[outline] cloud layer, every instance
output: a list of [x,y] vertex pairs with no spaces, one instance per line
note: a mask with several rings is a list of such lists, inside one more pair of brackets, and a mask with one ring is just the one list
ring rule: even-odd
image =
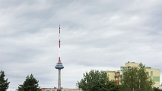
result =
[[57,71],[54,67],[57,62],[58,58],[58,25],[61,24],[61,57],[63,64],[64,62],[65,69],[62,70],[62,86],[70,88],[72,87],[76,87],[76,82],[80,80],[83,73],[92,69],[107,70],[112,70],[118,69],[128,61],[132,60],[136,62],[141,62],[147,66],[158,68],[162,71],[162,55],[162,36],[162,25],[162,10],[161,12],[162,5],[162,1],[158,0],[132,0],[134,1],[126,0],[120,0],[122,1],[112,0],[66,0],[62,1],[58,0],[26,0],[28,1],[14,0],[11,1],[7,0],[1,0],[0,3],[0,60],[0,69],[5,71],[6,75],[10,82],[10,89],[16,89],[20,83],[22,84],[26,76],[32,73],[39,81],[41,87],[52,87],[57,86]]

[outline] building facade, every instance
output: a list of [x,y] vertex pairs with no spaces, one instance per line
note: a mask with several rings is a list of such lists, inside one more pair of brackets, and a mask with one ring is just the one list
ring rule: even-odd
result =
[[118,71],[107,71],[107,75],[109,78],[109,80],[113,81],[118,85],[122,84],[121,83],[121,74],[120,73],[122,72]]
[[155,87],[159,87],[160,85],[160,70],[158,69],[152,68],[150,67],[146,67],[146,73],[147,71],[149,75],[152,80],[153,80],[154,84],[153,86]]
[[[149,76],[152,80],[154,83],[153,87],[159,87],[160,85],[160,70],[155,68],[149,67],[145,67],[145,69]],[[107,71],[107,74],[110,80],[115,81],[117,85],[119,85],[121,81],[122,76],[122,72],[120,71]],[[123,66],[121,66],[121,69],[125,67],[139,67],[139,63],[132,62],[128,62]]]

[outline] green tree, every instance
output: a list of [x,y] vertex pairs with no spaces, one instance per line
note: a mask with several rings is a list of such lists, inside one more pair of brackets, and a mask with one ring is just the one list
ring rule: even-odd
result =
[[6,91],[8,89],[10,81],[9,83],[8,80],[9,79],[5,79],[5,75],[4,71],[0,71],[0,91]]
[[152,91],[162,91],[161,89],[157,88],[153,88],[154,90]]
[[39,81],[35,79],[33,75],[31,73],[31,75],[26,77],[26,79],[23,84],[24,85],[19,85],[18,90],[19,91],[40,91],[39,84],[38,83]]
[[116,86],[114,82],[110,81],[109,80],[106,72],[102,71],[98,71],[92,70],[90,72],[86,72],[83,76],[83,77],[77,84],[78,88],[80,88],[84,91],[118,91],[118,87],[117,84]]
[[123,75],[122,80],[123,90],[126,91],[152,91],[152,87],[153,83],[151,79],[148,75],[148,74],[145,70],[145,66],[143,64],[139,64],[139,67],[124,67],[122,70]]
[[157,88],[153,88],[154,90],[152,91],[162,91],[161,89]]

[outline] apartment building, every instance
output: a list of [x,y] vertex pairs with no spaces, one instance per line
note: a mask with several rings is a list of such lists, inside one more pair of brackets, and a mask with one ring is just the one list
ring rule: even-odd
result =
[[[123,66],[120,67],[122,68],[118,71],[107,71],[107,76],[108,74],[109,79],[115,81],[117,85],[119,85],[121,81],[122,73],[120,70],[124,67],[139,67],[139,63],[132,62],[128,62]],[[155,68],[149,67],[145,67],[145,69],[148,74],[153,81],[154,83],[153,87],[159,87],[160,85],[160,70]]]
[[120,71],[107,71],[107,75],[109,78],[109,80],[114,81],[116,81],[114,82],[118,85],[122,84],[120,83],[121,81],[121,76]]

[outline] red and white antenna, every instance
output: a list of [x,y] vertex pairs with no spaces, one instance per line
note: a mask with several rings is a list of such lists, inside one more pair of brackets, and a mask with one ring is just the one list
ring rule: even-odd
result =
[[60,38],[60,24],[59,26],[59,37],[58,35],[59,39],[59,50],[58,51],[59,55],[58,53],[59,58],[58,63],[61,63],[61,60],[60,55],[61,57],[60,52],[61,43]]

